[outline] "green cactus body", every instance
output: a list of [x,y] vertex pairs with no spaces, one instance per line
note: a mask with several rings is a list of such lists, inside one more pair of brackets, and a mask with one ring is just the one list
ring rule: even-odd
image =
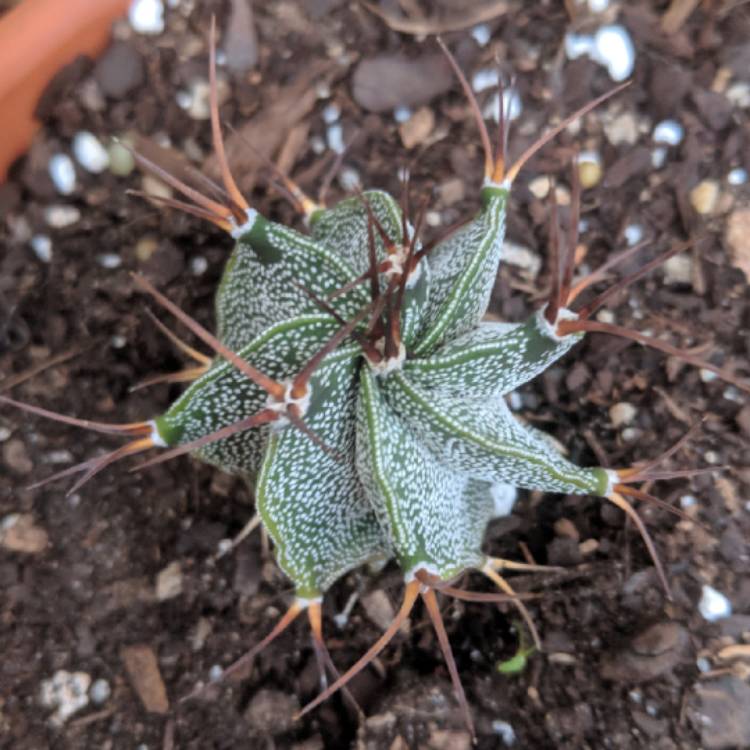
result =
[[[446,580],[482,563],[482,538],[492,514],[491,483],[502,482],[546,491],[607,494],[610,481],[605,470],[580,468],[565,459],[546,439],[514,419],[502,396],[531,379],[568,351],[581,336],[558,337],[539,312],[521,325],[482,323],[502,249],[508,191],[501,185],[482,189],[482,208],[475,219],[420,260],[414,284],[405,284],[401,336],[407,357],[386,367],[371,360],[351,338],[326,355],[309,382],[310,401],[303,419],[318,442],[288,424],[265,426],[205,445],[195,455],[200,459],[247,478],[255,487],[258,510],[275,546],[277,560],[303,599],[316,598],[347,571],[371,559],[394,557],[407,575],[420,566]],[[252,228],[241,233],[220,285],[216,303],[220,339],[254,367],[277,380],[288,382],[337,330],[336,320],[318,309],[304,287],[323,298],[367,272],[369,265],[367,206],[395,246],[403,221],[399,204],[385,193],[373,190],[313,216],[311,238],[252,215]],[[196,381],[157,423],[160,436],[169,445],[185,444],[263,409],[268,394],[219,357],[206,374]],[[330,301],[341,318],[349,318],[369,300],[362,284]],[[374,240],[378,264],[388,259],[386,244],[378,237]],[[379,289],[384,292],[390,279],[387,273],[379,273]]]

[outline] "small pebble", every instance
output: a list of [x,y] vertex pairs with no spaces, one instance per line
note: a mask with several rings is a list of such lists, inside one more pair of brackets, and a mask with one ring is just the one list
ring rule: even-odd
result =
[[92,678],[87,673],[81,672],[71,673],[64,670],[58,670],[51,679],[42,681],[40,689],[39,698],[42,705],[48,708],[55,708],[54,712],[50,718],[50,722],[53,726],[60,727],[75,713],[88,705],[89,700],[87,693]]
[[600,545],[597,539],[590,538],[585,540],[579,544],[579,550],[582,556],[586,557],[592,554],[598,550]]
[[56,153],[50,159],[48,165],[48,171],[54,185],[58,192],[63,195],[69,195],[74,192],[76,185],[76,175],[74,165],[71,159],[67,154],[61,153]]
[[45,455],[45,460],[52,464],[67,464],[74,461],[74,456],[70,451],[63,449],[51,451]]
[[422,143],[427,139],[434,129],[435,121],[434,113],[430,108],[425,106],[419,109],[406,121],[401,124],[399,128],[399,134],[403,144],[406,149],[410,149]]
[[158,601],[164,601],[180,595],[183,589],[183,583],[181,567],[179,562],[174,561],[161,570],[157,575],[155,590],[156,597]]
[[651,155],[651,164],[654,169],[661,169],[665,164],[668,152],[666,147],[657,147],[652,150]]
[[521,396],[516,390],[507,395],[509,405],[512,410],[517,411],[523,407],[523,400]]
[[162,0],[132,0],[128,13],[128,17],[131,27],[138,33],[150,35],[157,35],[162,33],[165,27],[164,20],[164,6]]
[[497,86],[499,82],[499,71],[495,68],[484,68],[476,72],[472,77],[472,87],[475,93],[479,93],[487,89],[492,88]]
[[748,174],[746,170],[742,168],[738,167],[733,169],[728,173],[727,177],[727,181],[730,185],[735,186],[744,185],[748,180]]
[[465,195],[465,183],[461,178],[457,177],[446,180],[439,186],[438,191],[441,203],[446,206],[452,205],[462,200]]
[[[505,89],[503,92],[503,100],[504,114],[506,123],[515,120],[521,115],[522,109],[522,104],[519,93],[514,89]],[[488,119],[492,119],[496,122],[499,122],[500,112],[500,98],[499,93],[494,93],[483,109],[483,116]]]
[[[329,125],[336,123],[340,119],[341,111],[338,105],[334,103],[330,103],[323,109],[322,116],[325,123]],[[402,108],[396,108],[399,109],[409,109],[406,107]]]
[[222,667],[217,664],[213,664],[209,671],[209,680],[212,682],[217,682],[222,676],[224,671]]
[[584,151],[578,157],[578,170],[580,183],[583,189],[588,189],[593,187],[599,183],[603,174],[601,163],[601,159],[598,153],[593,151]]
[[692,495],[684,495],[680,497],[680,505],[683,510],[687,509],[693,506],[697,503],[697,499]]
[[110,340],[111,346],[115,349],[120,349],[124,348],[127,344],[127,337],[120,335],[114,335]]
[[540,256],[535,253],[530,249],[517,243],[508,241],[505,246],[505,262],[524,271],[524,275],[528,276],[532,280],[538,276],[542,262]]
[[124,145],[114,140],[110,145],[108,150],[109,164],[110,171],[117,176],[128,176],[135,169],[135,160],[130,150]]
[[580,535],[574,523],[565,517],[563,517],[556,520],[553,525],[554,530],[556,535],[562,537],[573,539],[577,542],[580,540]]
[[350,192],[355,190],[361,186],[361,181],[359,173],[356,169],[346,166],[341,169],[338,180],[340,185],[345,191]]
[[605,121],[603,128],[608,139],[612,145],[634,145],[638,140],[640,135],[638,121],[634,113],[627,111],[618,115],[609,121]]
[[97,256],[97,261],[103,268],[110,269],[118,268],[122,263],[121,257],[115,253],[105,253]]
[[549,177],[545,176],[538,176],[530,181],[528,186],[531,193],[538,199],[542,200],[548,196],[551,186],[551,181]]
[[660,122],[654,127],[653,134],[653,138],[654,142],[674,146],[679,144],[682,140],[684,136],[684,129],[682,125],[675,120],[665,120]]
[[92,702],[97,705],[102,705],[108,700],[111,694],[111,688],[107,680],[101,678],[94,681],[89,691],[89,696]]
[[495,483],[490,487],[490,492],[493,502],[494,511],[493,512],[493,518],[499,518],[509,516],[519,495],[517,489],[514,485],[502,483]]
[[326,146],[325,142],[321,137],[316,135],[310,138],[310,146],[312,150],[315,154],[320,155],[326,150]]
[[425,215],[425,221],[428,226],[434,227],[438,227],[442,225],[442,217],[439,211],[428,211]]
[[708,179],[701,182],[692,189],[689,194],[690,202],[696,212],[702,215],[710,214],[715,210],[719,197],[719,185],[717,181]]
[[486,46],[489,42],[491,38],[491,32],[490,27],[486,24],[481,24],[471,28],[471,35],[480,47]]
[[396,613],[392,603],[387,594],[381,589],[375,589],[362,597],[361,602],[363,608],[369,620],[379,628],[386,629],[393,619]]
[[42,526],[35,525],[33,515],[13,513],[3,517],[0,521],[0,547],[9,551],[30,554],[38,554],[46,550],[49,540],[46,530]]
[[70,226],[78,222],[81,217],[81,213],[77,207],[63,204],[53,204],[46,207],[44,213],[46,223],[53,228],[60,229]]
[[191,82],[184,98],[183,103],[188,105],[183,107],[191,119],[199,121],[209,120],[210,116],[210,86],[208,81],[202,78],[196,78]]
[[506,747],[511,747],[516,742],[516,736],[513,727],[508,722],[500,720],[494,720],[492,723],[492,729],[494,733],[498,735]]
[[635,224],[629,224],[624,230],[624,236],[626,241],[629,246],[633,246],[642,240],[644,233],[641,225]]
[[345,145],[343,135],[343,129],[341,125],[337,124],[333,124],[328,126],[326,133],[326,139],[328,148],[336,153],[343,153],[345,149]]
[[109,167],[109,154],[97,137],[90,132],[86,131],[80,131],[74,136],[72,147],[74,155],[79,164],[90,173],[99,174]]
[[48,235],[39,234],[33,236],[30,241],[32,249],[39,260],[45,263],[49,263],[52,258],[52,242]]
[[637,428],[631,427],[627,427],[622,430],[621,436],[623,440],[627,443],[632,443],[639,439],[642,435],[642,431]]
[[610,420],[615,428],[631,424],[635,418],[637,410],[632,404],[625,402],[619,402],[610,407],[609,412]]
[[196,276],[200,276],[204,274],[208,268],[208,263],[207,259],[203,256],[194,256],[190,261],[189,265],[191,273]]
[[703,618],[710,622],[714,622],[732,615],[732,606],[730,601],[725,595],[708,585],[704,585],[702,589],[702,594],[698,606],[699,611]]
[[714,371],[702,368],[699,371],[699,375],[701,380],[706,383],[712,382],[718,379],[718,375]]
[[394,119],[398,124],[402,124],[406,122],[410,119],[412,115],[412,111],[410,107],[405,106],[401,105],[395,109],[393,115]]
[[663,266],[665,283],[673,285],[690,285],[692,277],[692,257],[683,253],[668,259]]
[[739,81],[729,86],[725,93],[726,98],[735,106],[743,109],[750,108],[750,83],[743,81]]
[[609,6],[609,0],[588,0],[588,4],[589,10],[593,13],[601,13],[607,10]]
[[4,442],[8,440],[12,433],[10,429],[4,426],[0,426],[0,442]]
[[569,33],[565,35],[564,42],[565,52],[568,59],[573,60],[585,55],[591,56],[594,46],[594,37],[590,35],[577,34],[573,33]]
[[711,670],[711,662],[705,657],[699,657],[696,661],[696,666],[700,673],[705,673]]
[[623,81],[631,75],[635,62],[635,50],[627,29],[620,25],[609,25],[600,28],[596,33],[594,39],[594,46],[592,51],[594,60],[605,66],[611,78],[617,82]]
[[141,184],[141,189],[147,194],[159,198],[170,198],[174,195],[171,187],[154,176],[146,174],[142,177]]
[[571,194],[568,188],[563,185],[556,185],[555,190],[555,198],[558,206],[569,206],[571,202]]

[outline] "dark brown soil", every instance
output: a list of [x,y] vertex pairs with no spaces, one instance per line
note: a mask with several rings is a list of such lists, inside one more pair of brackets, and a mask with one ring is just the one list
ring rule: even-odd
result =
[[[358,729],[357,716],[339,696],[296,724],[289,716],[318,691],[317,668],[305,627],[296,625],[261,655],[247,679],[185,704],[179,701],[216,665],[227,666],[266,633],[288,601],[289,589],[256,532],[232,554],[212,563],[218,542],[237,533],[254,511],[244,485],[186,458],[134,475],[122,464],[104,472],[71,498],[60,483],[29,491],[26,486],[117,441],[0,409],[0,518],[27,513],[36,529],[27,552],[0,548],[0,746],[10,748],[460,748],[470,746],[434,636],[423,612],[351,689],[370,718]],[[529,606],[546,645],[519,675],[505,676],[494,667],[520,648],[515,610],[445,601],[444,614],[483,748],[503,747],[501,722],[509,723],[521,748],[719,748],[743,744],[741,662],[722,662],[717,653],[750,633],[750,450],[750,407],[747,395],[640,347],[598,335],[522,391],[521,414],[562,441],[575,461],[623,466],[660,454],[702,417],[704,427],[670,463],[670,467],[726,466],[724,472],[656,484],[651,491],[676,506],[686,494],[697,499],[687,512],[707,528],[652,507],[641,509],[669,575],[674,600],[666,601],[640,538],[616,510],[593,498],[523,495],[513,514],[490,528],[487,550],[520,561],[524,544],[537,561],[564,564],[567,573],[516,577],[517,589],[542,592]],[[230,5],[182,1],[160,37],[137,36],[123,24],[115,65],[76,64],[60,76],[39,105],[44,127],[0,193],[0,392],[50,409],[96,420],[135,421],[163,411],[180,387],[163,385],[130,394],[129,387],[151,374],[179,369],[184,363],[143,313],[147,303],[134,289],[128,272],[142,270],[177,303],[210,328],[213,291],[231,247],[226,235],[191,217],[156,210],[125,191],[141,186],[141,178],[79,172],[77,190],[68,198],[55,194],[46,164],[82,128],[105,139],[130,131],[187,152],[198,165],[211,151],[209,126],[176,106],[175,94],[206,74],[206,31],[212,11],[224,30]],[[733,261],[724,235],[729,216],[747,206],[750,186],[726,183],[730,168],[750,165],[749,110],[731,102],[727,87],[746,78],[750,5],[706,1],[670,37],[659,30],[666,3],[623,3],[617,20],[628,27],[638,52],[633,85],[552,144],[523,171],[509,211],[509,238],[546,259],[548,205],[527,188],[532,178],[549,173],[566,184],[574,146],[601,152],[605,180],[584,194],[586,263],[593,267],[625,244],[623,229],[634,222],[657,241],[643,252],[648,259],[675,240],[706,237],[693,251],[690,281],[674,284],[659,270],[610,304],[616,322],[666,337],[723,365],[747,368],[750,343],[749,281]],[[360,132],[343,164],[358,171],[364,186],[398,191],[397,167],[419,154],[411,176],[415,196],[429,194],[444,227],[473,209],[482,172],[479,138],[457,84],[430,99],[435,145],[404,150],[392,112],[367,112],[351,92],[357,62],[378,54],[416,58],[435,53],[435,42],[396,33],[362,7],[333,0],[256,3],[257,65],[248,73],[229,75],[223,119],[248,132],[260,149],[284,149],[287,168],[314,195],[331,158],[314,153],[312,138],[326,138],[323,108],[335,101],[346,140]],[[560,3],[519,3],[489,24],[493,41],[481,48],[466,31],[444,35],[469,73],[495,64],[516,75],[524,109],[511,137],[511,154],[517,154],[551,122],[612,86],[605,69],[584,58],[568,63],[561,48],[566,30],[604,23],[570,18]],[[342,669],[353,662],[381,632],[357,603],[343,629],[332,621],[352,595],[384,588],[394,605],[402,595],[399,574],[390,568],[376,577],[353,574],[336,585],[325,602],[325,628],[334,660]],[[107,680],[113,695],[53,728],[39,698],[41,684],[61,669]],[[503,264],[492,309],[504,319],[520,320],[544,298],[548,275]],[[126,670],[127,648],[138,643],[154,651],[169,701],[168,714],[147,713]],[[254,157],[229,150],[255,205],[269,216],[298,223],[291,210],[249,172]],[[651,127],[666,116],[682,122],[686,135],[659,170],[651,166]],[[706,583],[730,597],[735,616],[710,624],[696,606]],[[632,115],[641,123],[636,143],[612,145],[602,130],[605,119]],[[697,215],[688,197],[692,188],[706,177],[718,181],[722,197],[710,215]],[[55,202],[79,207],[81,220],[61,230],[46,226],[44,209]],[[182,592],[157,602],[155,578],[172,563],[180,564]],[[608,409],[624,401],[637,408],[628,430],[613,428]],[[28,241],[40,233],[52,238],[52,262],[40,262]],[[439,0],[421,6],[428,20],[464,4]],[[736,677],[700,675],[698,661],[714,670],[734,665]],[[331,99],[315,98],[321,81],[330,82]],[[106,267],[106,254],[118,254],[120,267]],[[278,114],[274,124],[260,118],[270,109]],[[335,181],[330,200],[345,194]],[[396,15],[398,2],[381,5]]]

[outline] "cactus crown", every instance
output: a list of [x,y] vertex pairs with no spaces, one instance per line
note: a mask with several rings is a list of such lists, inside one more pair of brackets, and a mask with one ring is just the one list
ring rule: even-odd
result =
[[[166,412],[140,424],[110,425],[65,417],[0,396],[1,402],[77,426],[133,437],[124,447],[53,475],[44,482],[81,473],[71,492],[116,459],[155,447],[168,449],[139,468],[186,453],[245,479],[254,490],[259,520],[273,541],[277,563],[295,585],[296,600],[266,638],[224,674],[238,670],[306,609],[317,651],[335,680],[303,713],[334,693],[386,646],[420,597],[433,623],[469,727],[471,719],[437,604],[436,592],[471,600],[515,602],[539,642],[524,604],[499,572],[504,567],[525,567],[486,556],[481,545],[494,511],[494,496],[501,484],[547,492],[598,495],[618,505],[638,525],[666,589],[667,583],[647,531],[625,496],[659,503],[631,483],[691,473],[659,471],[655,464],[620,470],[576,466],[544,434],[518,421],[510,412],[503,397],[545,370],[592,330],[628,337],[709,369],[747,391],[747,382],[658,340],[589,318],[612,294],[685,246],[675,247],[575,312],[570,307],[586,287],[603,280],[600,271],[572,284],[579,195],[575,178],[571,230],[563,237],[552,206],[553,283],[547,304],[523,323],[483,322],[503,249],[506,208],[514,178],[527,159],[574,118],[544,135],[508,169],[502,116],[496,157],[469,86],[447,50],[479,125],[485,153],[485,178],[476,215],[459,229],[429,246],[419,239],[425,205],[410,222],[407,184],[400,202],[380,190],[367,191],[328,208],[308,198],[297,185],[282,176],[287,191],[311,227],[308,235],[271,221],[249,206],[238,190],[226,164],[216,100],[214,43],[211,47],[212,130],[224,184],[220,202],[183,183],[138,153],[137,160],[181,192],[190,203],[169,199],[162,202],[215,223],[234,237],[235,245],[215,297],[216,335],[210,334],[139,276],[135,282],[213,351],[209,358],[169,335],[197,365],[158,380],[191,382]],[[330,586],[349,571],[373,560],[393,560],[402,569],[406,586],[402,606],[388,630],[348,672],[339,678],[322,640],[320,600]],[[466,570],[479,570],[497,584],[502,594],[480,594],[452,586],[451,581]],[[604,96],[573,116],[578,117],[600,102]]]

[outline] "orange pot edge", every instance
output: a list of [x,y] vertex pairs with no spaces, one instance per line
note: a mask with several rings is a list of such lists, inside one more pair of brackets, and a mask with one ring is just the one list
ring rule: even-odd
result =
[[3,137],[0,141],[0,182],[4,181],[10,164],[27,149],[39,125],[33,116],[40,95],[49,82],[60,69],[82,54],[93,57],[102,51],[108,40],[112,21],[126,11],[130,0],[67,0],[63,3],[58,0],[25,0],[0,19],[0,110],[4,118]]

